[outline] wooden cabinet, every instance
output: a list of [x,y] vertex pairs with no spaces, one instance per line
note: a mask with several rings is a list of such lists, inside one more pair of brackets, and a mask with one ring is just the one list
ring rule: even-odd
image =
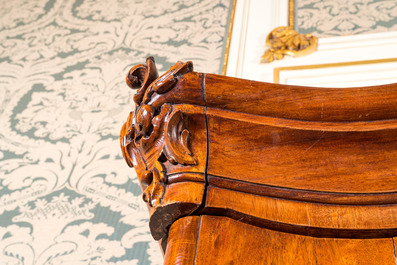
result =
[[171,226],[164,264],[194,264],[198,265],[217,264],[317,264],[325,265],[334,264],[395,264],[394,250],[392,238],[351,239],[347,238],[321,238],[282,232],[259,227],[225,217],[203,215],[184,217],[178,220]]
[[151,216],[149,224],[154,239],[160,241],[165,253],[165,264],[395,264],[394,237],[397,233],[397,84],[352,88],[320,88],[273,84],[194,72],[192,62],[179,62],[163,75],[158,76],[153,57],[148,57],[147,63],[133,67],[127,75],[127,85],[138,90],[134,98],[136,106],[121,130],[120,142],[126,162],[136,169]]

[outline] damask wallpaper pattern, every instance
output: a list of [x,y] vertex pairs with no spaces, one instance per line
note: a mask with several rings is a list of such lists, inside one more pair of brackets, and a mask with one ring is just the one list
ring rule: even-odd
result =
[[152,239],[147,226],[148,216],[146,207],[142,201],[140,188],[134,171],[127,166],[122,157],[118,140],[120,128],[133,106],[132,91],[124,84],[124,77],[130,67],[143,62],[147,56],[153,55],[161,72],[166,70],[178,60],[193,60],[197,71],[220,73],[229,16],[231,7],[231,0],[125,0],[109,1],[91,0],[0,0],[0,264],[23,264],[27,265],[66,264],[80,265],[91,264],[161,264],[162,260],[158,245]]
[[328,37],[345,35],[362,34],[391,31],[397,31],[397,0],[295,0],[295,23],[297,31],[304,34],[308,33],[312,33],[316,36],[321,37]]

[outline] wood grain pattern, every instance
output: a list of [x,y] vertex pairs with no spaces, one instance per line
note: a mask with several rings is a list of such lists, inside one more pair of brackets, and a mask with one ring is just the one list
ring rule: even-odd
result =
[[159,207],[149,207],[150,216],[149,227],[152,235],[155,240],[165,239],[167,236],[169,228],[174,221],[183,216],[189,215],[199,208],[203,200],[205,187],[205,183],[187,181],[189,182],[180,182],[168,185]]
[[397,192],[375,193],[354,193],[332,192],[315,191],[292,189],[281,187],[272,186],[232,179],[216,176],[208,175],[208,182],[210,186],[247,193],[254,195],[259,195],[263,196],[283,199],[317,203],[347,205],[379,205],[396,204],[397,200]]
[[397,129],[397,120],[393,119],[385,120],[363,121],[336,122],[318,121],[310,121],[289,119],[283,118],[271,117],[225,110],[214,108],[207,108],[206,112],[210,115],[233,120],[252,123],[253,124],[284,128],[301,130],[331,132],[358,132],[373,131]]
[[214,214],[218,211],[235,218],[240,217],[246,219],[246,222],[267,226],[288,231],[296,231],[296,233],[311,234],[318,236],[337,237],[380,237],[389,236],[397,233],[396,225],[397,221],[397,207],[394,205],[385,205],[381,207],[377,205],[346,205],[322,204],[287,200],[255,195],[224,189],[217,188],[209,186],[207,190],[206,203],[206,207],[212,209],[206,211]]
[[121,131],[120,140],[122,151],[128,165],[135,167],[151,216],[149,224],[153,237],[161,241],[166,249],[165,264],[395,264],[395,242],[397,231],[397,84],[354,88],[320,88],[272,84],[194,72],[192,62],[178,62],[160,77],[157,72],[153,57],[149,57],[146,63],[132,67],[127,76],[127,84],[138,91],[134,97],[135,111],[131,112]]
[[167,248],[164,258],[164,265],[193,265],[195,261],[195,256],[200,224],[200,217],[194,216],[188,216],[190,217],[185,217],[178,220],[172,225],[169,232]]
[[205,96],[208,107],[264,116],[309,121],[337,121],[341,122],[362,121],[388,120],[397,118],[396,106],[397,96],[397,86],[394,84],[366,87],[348,88],[332,88],[310,87],[277,84],[247,80],[210,74],[205,74]]
[[357,193],[376,193],[397,191],[397,130],[387,130],[340,132],[330,132],[318,130],[302,130],[254,124],[229,118],[225,118],[208,114],[209,138],[209,149],[208,174],[255,183],[294,189],[317,191]]
[[300,264],[333,265],[351,265],[355,264],[360,265],[395,265],[394,249],[392,238],[378,239],[346,239],[316,238],[291,234],[260,228],[223,217],[203,216],[200,229],[197,257],[194,264],[199,265],[216,264],[220,265],[225,264],[251,264],[274,265]]

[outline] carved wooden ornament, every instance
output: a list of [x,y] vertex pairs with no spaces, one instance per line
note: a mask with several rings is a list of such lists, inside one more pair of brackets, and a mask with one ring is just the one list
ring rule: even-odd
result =
[[146,64],[133,67],[127,75],[127,84],[138,91],[134,97],[135,111],[130,113],[121,131],[120,141],[123,154],[128,165],[135,168],[143,190],[143,198],[149,206],[150,216],[149,226],[154,239],[161,241],[165,253],[165,264],[303,264],[346,264],[395,264],[395,240],[397,233],[397,84],[352,88],[320,88],[274,84],[193,72],[191,62],[179,62],[159,78],[153,58],[149,57]]
[[159,77],[157,71],[153,57],[148,57],[146,65],[141,64],[134,67],[130,70],[126,78],[128,86],[139,91],[134,95],[134,100],[136,104],[135,112],[131,112],[126,122],[121,129],[120,140],[123,155],[128,165],[136,168],[140,182],[144,186],[143,199],[151,206],[155,207],[159,206],[164,193],[165,185],[167,181],[166,174],[166,170],[163,164],[166,160],[173,164],[190,165],[195,165],[196,162],[192,153],[189,148],[189,131],[184,128],[183,113],[179,110],[174,110],[171,104],[162,102],[161,95],[171,90],[177,82],[179,76],[192,71],[193,67],[191,62],[183,63],[179,62],[163,75]]

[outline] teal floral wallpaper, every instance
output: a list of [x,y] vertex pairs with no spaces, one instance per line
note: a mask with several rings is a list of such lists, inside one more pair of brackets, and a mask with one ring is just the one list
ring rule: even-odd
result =
[[295,26],[299,33],[314,33],[315,36],[322,37],[328,37],[345,35],[362,34],[391,31],[397,31],[397,0],[295,0]]
[[0,264],[43,265],[47,264],[104,265],[163,264],[158,244],[153,241],[148,229],[148,216],[146,207],[142,201],[140,188],[134,171],[127,166],[122,157],[118,139],[121,126],[133,106],[132,96],[134,92],[125,85],[124,78],[129,68],[136,64],[145,62],[147,56],[154,55],[160,72],[165,71],[178,60],[193,60],[196,71],[220,73],[231,8],[231,0],[119,0],[111,1],[89,0],[0,0]]

